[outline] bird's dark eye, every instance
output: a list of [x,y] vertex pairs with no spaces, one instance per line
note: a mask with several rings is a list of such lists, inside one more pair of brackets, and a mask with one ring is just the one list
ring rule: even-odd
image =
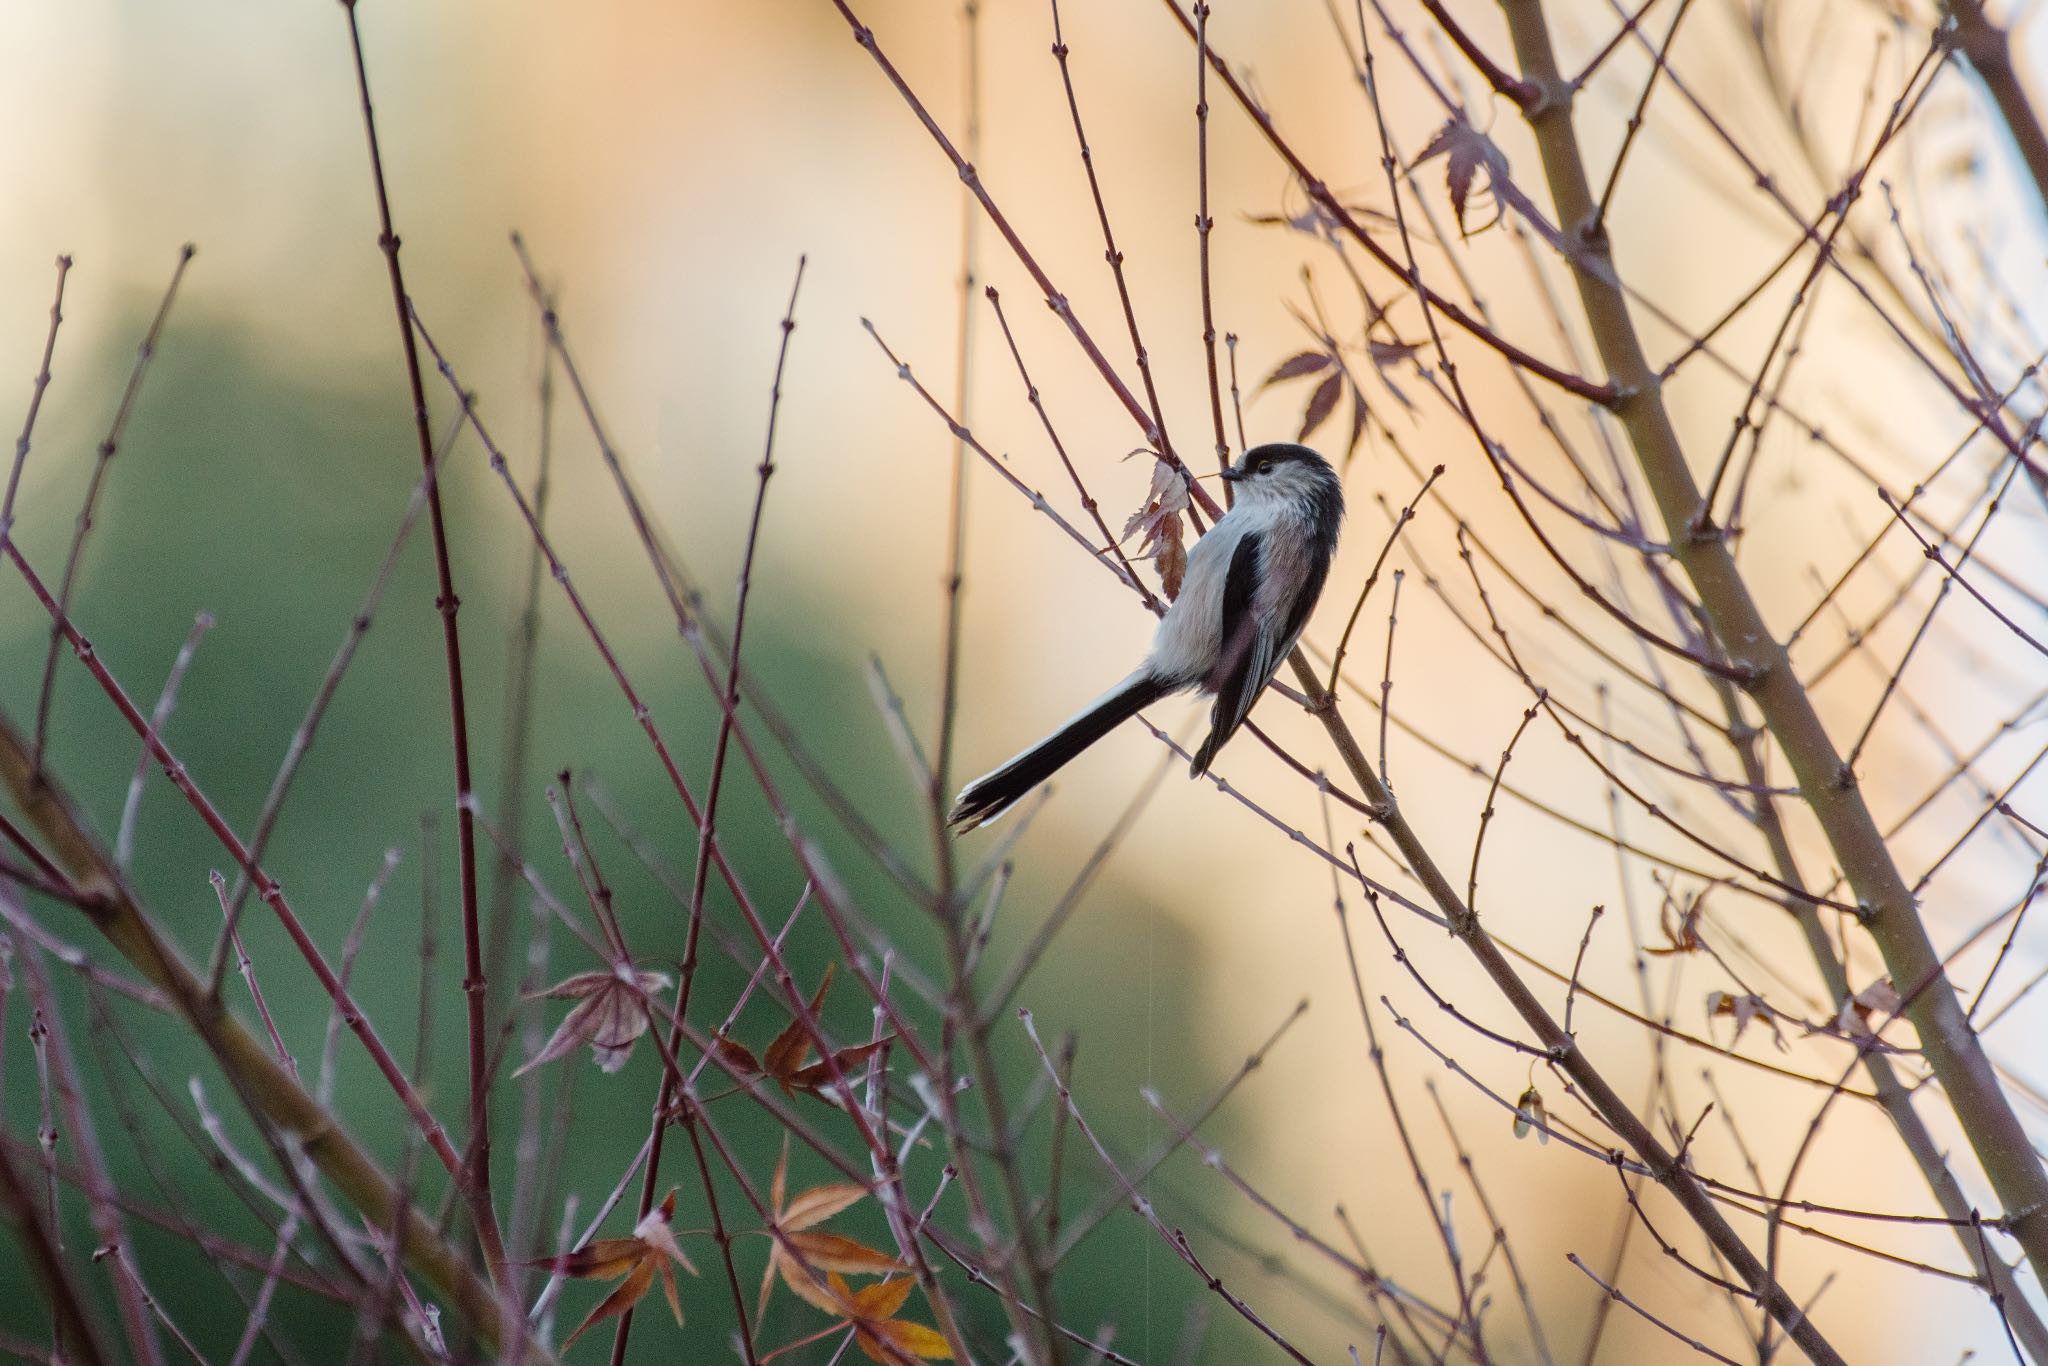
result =
[[1273,468],[1273,462],[1270,460],[1261,460],[1256,468],[1256,473],[1261,475],[1270,474]]

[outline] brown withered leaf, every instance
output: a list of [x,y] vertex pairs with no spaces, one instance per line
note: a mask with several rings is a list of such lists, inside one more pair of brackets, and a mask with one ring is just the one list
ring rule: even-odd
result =
[[1513,180],[1507,158],[1484,132],[1473,126],[1461,114],[1451,117],[1417,156],[1410,169],[1441,155],[1446,158],[1447,186],[1462,236],[1469,237],[1473,230],[1466,223],[1467,204],[1478,172],[1484,170],[1486,177],[1485,193],[1494,201],[1494,215],[1478,227],[1482,231],[1501,222],[1510,207],[1542,237],[1567,257],[1583,257],[1583,253],[1573,251],[1557,230]]
[[1344,462],[1347,469],[1350,460],[1354,457],[1367,428],[1368,410],[1363,394],[1354,386],[1352,390],[1352,404],[1350,433],[1345,447]]
[[1120,540],[1140,533],[1139,556],[1151,555],[1159,572],[1163,589],[1169,599],[1177,598],[1186,567],[1183,518],[1189,503],[1188,485],[1180,471],[1164,460],[1156,460],[1145,502],[1124,524]]
[[1279,382],[1321,372],[1332,364],[1332,358],[1327,352],[1310,350],[1298,353],[1281,362],[1260,385],[1261,390]]
[[806,1093],[830,1104],[846,1107],[854,1103],[852,1096],[839,1093],[836,1078],[845,1078],[850,1082],[854,1071],[875,1054],[894,1040],[894,1034],[873,1041],[836,1050],[828,1060],[823,1060],[801,1067],[786,1077],[776,1078],[787,1094]]
[[735,1069],[745,1073],[758,1074],[763,1072],[762,1065],[754,1053],[744,1045],[723,1035],[714,1038],[714,1049]]
[[866,1357],[885,1366],[900,1366],[905,1356],[934,1360],[951,1360],[951,1351],[942,1335],[929,1326],[897,1318],[915,1282],[908,1278],[883,1281],[852,1290],[836,1272],[829,1277],[831,1291],[841,1302],[838,1311],[855,1330],[855,1343]]
[[1416,343],[1372,339],[1367,342],[1368,355],[1376,366],[1383,367],[1410,359],[1421,349]]
[[1406,410],[1415,411],[1415,405],[1395,381],[1390,372],[1393,368],[1413,359],[1422,348],[1417,344],[1407,342],[1367,339],[1367,352],[1384,387]]
[[[770,1042],[762,1056],[762,1070],[778,1079],[788,1076],[798,1068],[811,1047],[810,1037],[801,1018],[793,1017],[787,1026]],[[813,1021],[817,1020],[835,975],[836,963],[828,962],[820,984],[808,1005],[808,1013]]]
[[1754,994],[1736,995],[1720,989],[1708,992],[1706,1005],[1708,1016],[1712,1018],[1725,1016],[1735,1019],[1735,1031],[1731,1043],[1739,1040],[1743,1032],[1751,1022],[1760,1020],[1768,1027],[1779,1050],[1786,1051],[1787,1046],[1777,1023],[1777,1015],[1771,1006],[1759,996]]
[[649,1026],[647,998],[669,987],[669,978],[663,973],[633,970],[629,964],[620,964],[612,970],[577,974],[527,998],[573,999],[577,1001],[541,1050],[512,1074],[515,1078],[543,1064],[556,1060],[584,1044],[591,1046],[595,1063],[606,1073],[616,1072],[625,1062],[635,1042]]
[[838,1233],[815,1231],[815,1226],[855,1204],[869,1193],[856,1183],[831,1183],[807,1189],[785,1203],[789,1144],[787,1133],[771,1184],[770,1258],[763,1275],[757,1305],[757,1326],[764,1316],[777,1275],[793,1294],[830,1314],[841,1315],[846,1312],[845,1296],[836,1296],[830,1285],[816,1279],[821,1272],[843,1287],[840,1274],[889,1275],[909,1270],[902,1262]]
[[[1467,203],[1478,171],[1488,164],[1492,146],[1489,140],[1461,116],[1454,116],[1445,123],[1416,157],[1411,170],[1439,156],[1445,157],[1448,192],[1463,235],[1471,235],[1466,223]],[[1503,209],[1496,199],[1495,216],[1483,228],[1498,222]]]
[[1325,378],[1313,392],[1305,410],[1298,440],[1305,442],[1313,432],[1323,424],[1333,411],[1343,386],[1343,377],[1341,373],[1333,373]]
[[[758,1057],[744,1045],[721,1035],[713,1041],[717,1052],[735,1071],[768,1077],[789,1094],[807,1093],[831,1105],[851,1104],[851,1098],[835,1093],[836,1077],[848,1077],[874,1054],[893,1040],[894,1035],[836,1050],[829,1060],[808,1061],[815,1048],[801,1018],[793,1018]],[[834,976],[835,964],[828,963],[823,979],[808,1005],[811,1019],[817,1020]]]
[[640,1221],[631,1237],[595,1240],[574,1251],[540,1263],[551,1270],[573,1278],[607,1280],[626,1277],[601,1301],[563,1343],[564,1351],[594,1324],[632,1308],[646,1295],[658,1275],[677,1324],[684,1322],[673,1267],[678,1264],[693,1275],[698,1272],[676,1242],[671,1226],[677,1194],[672,1188],[662,1204]]
[[1683,909],[1674,920],[1672,913],[1674,908],[1674,896],[1667,895],[1660,912],[1660,927],[1668,938],[1665,946],[1646,946],[1644,952],[1654,956],[1668,956],[1700,952],[1705,946],[1697,930],[1704,910],[1706,898],[1703,892],[1687,899]]

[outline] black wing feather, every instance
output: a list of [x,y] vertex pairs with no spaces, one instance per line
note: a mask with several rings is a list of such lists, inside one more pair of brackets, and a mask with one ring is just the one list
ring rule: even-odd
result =
[[1291,652],[1304,628],[1326,582],[1331,562],[1330,554],[1318,554],[1313,558],[1302,589],[1289,609],[1281,658]]
[[1252,697],[1267,680],[1251,676],[1257,624],[1252,611],[1264,536],[1249,532],[1238,541],[1228,570],[1223,593],[1218,656],[1219,675],[1212,677],[1216,694],[1210,732],[1191,763],[1191,776],[1205,773],[1216,753],[1231,736],[1248,713]]

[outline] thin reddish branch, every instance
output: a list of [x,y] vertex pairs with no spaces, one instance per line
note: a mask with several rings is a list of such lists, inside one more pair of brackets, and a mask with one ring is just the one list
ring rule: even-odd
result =
[[493,1203],[489,1092],[491,1035],[486,1011],[488,983],[481,939],[467,702],[457,616],[459,603],[454,584],[423,375],[413,326],[369,87],[355,0],[343,0],[380,226],[378,244],[386,262],[396,322],[400,332],[416,442],[425,477],[437,581],[436,608],[441,618],[456,796],[458,877],[464,954],[469,1076],[469,1130],[467,1150],[456,1174],[494,1283],[505,1282],[505,1253]]
[[1070,68],[1070,52],[1061,23],[1058,0],[1050,0],[1054,42],[1051,50],[1057,61],[1079,153],[1104,241],[1104,254],[1117,288],[1121,307],[1154,424],[1160,435],[1161,450],[1171,445],[1148,354],[1144,344],[1126,278],[1123,252],[1117,247],[1080,111]]
[[[781,403],[782,383],[795,323],[794,312],[806,261],[800,257],[780,327],[780,339],[772,384],[763,454],[756,471],[758,480],[741,561],[723,701],[708,783],[697,825],[697,847],[687,908],[689,917],[678,988],[669,1025],[669,1051],[678,1051],[696,974],[712,847],[730,742],[739,700],[738,682],[753,570],[770,481],[775,471],[775,439]],[[654,1204],[668,1117],[678,1098],[678,1076],[665,1075],[658,1092],[636,1219],[645,1219]],[[715,1199],[695,1126],[694,1100],[681,1115],[701,1168],[707,1196]],[[619,1318],[612,1349],[613,1366],[622,1362],[633,1319],[631,1307]],[[751,1366],[756,1360],[750,1335],[741,1332],[743,1354]]]
[[0,1147],[0,1210],[10,1215],[26,1262],[49,1305],[54,1331],[65,1360],[80,1366],[95,1366],[114,1360],[105,1354],[95,1338],[96,1316],[87,1312],[82,1292],[72,1279],[52,1230],[45,1225],[29,1187],[4,1150]]
[[[49,1086],[62,1113],[66,1137],[75,1151],[93,1233],[102,1244],[119,1245],[129,1236],[115,1197],[115,1185],[86,1100],[81,1074],[45,966],[36,947],[29,947],[13,958],[24,976],[39,1028],[46,1034],[39,1051],[48,1058]],[[145,1366],[163,1366],[164,1354],[151,1325],[146,1297],[137,1281],[114,1278],[115,1299],[129,1352]],[[52,1227],[61,1242],[62,1235],[53,1218]],[[53,1172],[45,1171],[45,1180],[53,1180]],[[56,1213],[53,1187],[51,1213]]]
[[[1270,115],[1230,71],[1220,54],[1210,47],[1207,56],[1213,70],[1312,199],[1346,235],[1359,243],[1382,267],[1410,286],[1433,308],[1516,367],[1537,376],[1589,402],[1608,408],[1623,400],[1613,386],[1603,386],[1555,367],[1512,343],[1428,285],[1369,234],[1327,183],[1317,176],[1279,130]],[[1195,26],[1174,0],[1164,1],[1191,40],[1196,36]]]
[[[141,343],[106,436],[100,443],[76,523],[57,596],[64,612],[68,613],[86,545],[110,468],[123,440],[145,377],[185,271],[197,249],[189,242],[182,247],[173,274]],[[48,641],[34,724],[34,753],[36,766],[39,770],[46,756],[57,661],[62,641],[54,625]],[[47,378],[48,347],[54,343],[59,306],[52,306],[52,326],[46,346],[44,371],[38,378],[29,420],[32,424]],[[10,514],[15,484],[28,449],[29,430],[27,425],[17,446],[16,466],[8,490],[6,514]],[[59,305],[64,275],[69,268],[69,258],[59,258]]]
[[3,548],[36,598],[57,624],[61,640],[65,640],[173,784],[238,866],[250,875],[262,900],[269,906],[352,1032],[356,1034],[430,1146],[452,1174],[458,1172],[461,1160],[439,1122],[434,1118],[366,1016],[337,977],[275,879],[253,857],[219,811],[203,793],[177,756],[151,731],[146,718],[98,656],[91,643],[59,609],[56,600],[14,544]]
[[14,508],[20,482],[30,450],[35,425],[45,393],[52,379],[51,366],[58,332],[63,318],[62,307],[66,279],[73,263],[70,255],[59,255],[56,260],[55,294],[49,313],[50,321],[38,370],[32,382],[31,396],[22,429],[17,438],[4,495],[0,495],[0,546],[4,546],[10,538],[14,520]]
[[1075,313],[1065,294],[1060,291],[1037,261],[990,194],[975,167],[966,160],[882,50],[872,30],[862,23],[846,0],[832,0],[849,25],[856,41],[866,50],[951,163],[962,180],[1041,291],[1051,309],[1067,327],[1089,359],[1138,426],[1155,452],[1184,473],[1192,498],[1211,516],[1219,516],[1222,509],[1192,475],[1167,442],[1157,423],[1128,388]]

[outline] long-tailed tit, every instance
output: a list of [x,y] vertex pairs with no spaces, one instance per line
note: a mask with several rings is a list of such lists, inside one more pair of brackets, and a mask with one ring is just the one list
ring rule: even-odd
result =
[[966,831],[992,820],[1139,709],[1174,693],[1195,689],[1216,696],[1208,735],[1193,757],[1190,776],[1200,776],[1246,718],[1256,699],[1296,644],[1324,584],[1339,535],[1344,509],[1341,482],[1330,464],[1314,451],[1297,444],[1267,444],[1249,451],[1221,476],[1237,485],[1234,505],[1192,548],[1179,595],[1160,620],[1151,649],[1142,666],[1046,739],[963,788],[948,818],[955,830]]

